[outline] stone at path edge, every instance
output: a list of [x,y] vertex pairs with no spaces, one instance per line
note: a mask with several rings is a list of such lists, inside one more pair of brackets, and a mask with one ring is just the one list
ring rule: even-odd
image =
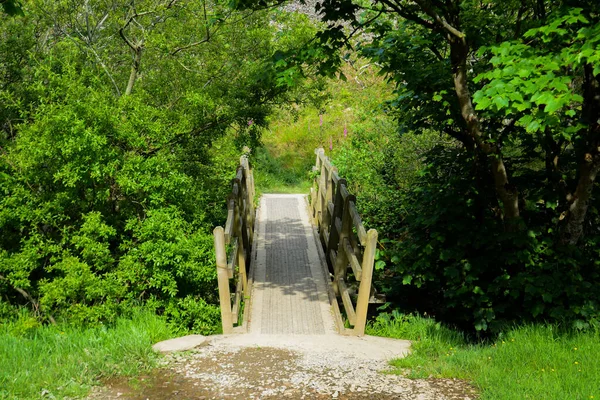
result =
[[153,345],[153,350],[157,352],[165,353],[190,350],[206,343],[207,338],[201,335],[190,335],[159,342]]

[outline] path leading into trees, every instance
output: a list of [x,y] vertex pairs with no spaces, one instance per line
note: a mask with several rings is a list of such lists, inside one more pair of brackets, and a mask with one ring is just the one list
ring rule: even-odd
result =
[[317,248],[317,243],[310,222],[306,202],[303,195],[270,194],[262,196],[257,221],[256,259],[254,261],[252,304],[248,331],[252,334],[295,334],[316,335],[333,334],[335,330],[327,291],[326,270]]
[[304,195],[270,195],[261,197],[257,216],[251,278],[253,282],[247,333],[211,336],[205,345],[189,352],[168,354],[162,361],[162,367],[146,376],[114,379],[105,382],[105,386],[94,390],[88,400],[239,399],[282,399],[305,400],[317,399],[360,400],[470,400],[476,398],[475,390],[463,381],[444,379],[408,379],[400,375],[386,374],[389,360],[406,355],[411,344],[407,341],[367,336],[361,337],[340,335],[336,332],[328,292],[327,269],[315,230],[311,225]]

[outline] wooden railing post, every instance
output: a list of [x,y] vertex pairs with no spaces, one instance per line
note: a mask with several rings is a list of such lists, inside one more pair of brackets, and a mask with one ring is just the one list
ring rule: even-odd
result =
[[221,316],[223,333],[226,334],[232,333],[233,328],[233,324],[231,304],[231,297],[229,287],[229,279],[227,257],[225,246],[225,237],[223,228],[219,226],[215,228],[213,232],[216,257],[217,271]]
[[336,294],[340,294],[339,285],[339,279],[345,280],[347,268],[349,261],[346,253],[340,245],[351,233],[352,228],[352,224],[348,210],[348,206],[351,196],[347,196],[343,203],[344,205],[342,211],[342,221],[341,230],[339,236],[337,255],[335,259],[335,264],[333,265],[334,275],[334,279],[333,286]]
[[331,222],[333,219],[333,210],[329,208],[330,202],[333,206],[333,200],[334,192],[333,175],[337,173],[337,169],[331,165],[330,168],[326,168],[326,175],[325,180],[326,184],[325,195],[323,201],[323,209],[321,221],[323,237],[324,243],[329,243],[330,239],[329,236],[331,233]]
[[237,254],[232,254],[232,257],[237,257],[238,272],[241,276],[243,291],[246,296],[247,294],[247,289],[246,258],[246,243],[244,243],[244,220],[243,213],[242,215],[240,208],[242,207],[237,207],[235,215],[235,222],[234,226],[235,232],[236,237],[242,238],[241,242],[238,241]]
[[254,213],[254,185],[252,172],[251,172],[247,156],[243,155],[240,159],[240,163],[244,170],[245,182],[244,189],[245,187],[245,194],[244,199],[246,203],[246,207],[248,208],[246,224],[248,228],[248,236],[249,244],[251,247],[253,239]]
[[322,208],[322,188],[324,163],[323,162],[325,152],[323,148],[315,149],[316,158],[315,167],[315,171],[319,171],[320,174],[318,178],[315,178],[316,187],[314,189],[314,198],[310,200],[312,200],[313,206],[313,219],[316,226],[320,227],[321,216]]
[[[330,232],[329,240],[327,244],[327,249],[337,251],[340,238],[341,230],[341,223],[343,214],[344,206],[344,199],[340,190],[342,185],[346,185],[346,179],[339,179],[337,185],[335,192],[335,198],[333,202],[334,205],[333,210],[333,214],[331,218],[329,233]],[[337,226],[339,220],[340,222],[340,227]]]
[[377,231],[371,228],[367,233],[367,243],[363,254],[362,271],[358,295],[356,311],[356,325],[354,326],[355,334],[363,337],[365,329],[369,302],[370,297],[375,255],[378,237]]

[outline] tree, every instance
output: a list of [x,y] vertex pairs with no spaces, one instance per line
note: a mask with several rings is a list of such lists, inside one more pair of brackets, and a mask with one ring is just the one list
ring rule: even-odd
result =
[[[272,108],[295,94],[274,84],[277,75],[270,57],[275,51],[294,47],[310,33],[310,24],[291,15],[280,15],[274,25],[266,12],[236,12],[218,3],[189,1],[71,0],[34,0],[26,2],[25,17],[0,16],[0,69],[0,212],[0,318],[13,318],[21,307],[27,307],[42,321],[65,319],[78,324],[112,320],[135,306],[144,306],[170,317],[178,327],[209,333],[219,328],[211,233],[213,226],[224,222],[227,191],[243,145],[254,143]],[[294,34],[282,38],[278,31],[284,27]]]
[[[361,1],[345,0],[325,0],[315,6],[325,25],[308,46],[287,55],[285,66],[290,69],[305,65],[317,65],[324,74],[332,75],[348,57],[344,52],[352,49],[375,62],[394,85],[396,98],[387,103],[389,113],[396,117],[400,135],[434,131],[454,142],[445,140],[427,154],[415,185],[407,189],[390,182],[390,190],[397,190],[403,212],[383,235],[391,241],[385,245],[389,294],[407,303],[413,293],[417,308],[480,330],[499,328],[499,321],[514,318],[568,319],[579,327],[599,316],[599,297],[591,289],[599,280],[596,246],[599,241],[597,185],[599,70],[598,26],[600,15],[596,1],[395,0]],[[391,219],[390,214],[372,216],[372,220]]]
[[4,12],[9,15],[23,15],[22,6],[20,1],[16,0],[2,0],[0,3],[2,5],[3,9]]
[[[477,54],[480,48],[508,41],[525,39],[528,29],[547,24],[556,24],[556,17],[570,7],[579,6],[593,27],[598,18],[597,4],[586,1],[529,1],[415,0],[383,0],[368,2],[360,2],[349,0],[328,0],[316,3],[316,8],[326,26],[317,36],[312,50],[296,55],[297,63],[314,63],[317,57],[328,56],[327,61],[321,61],[321,71],[330,74],[340,65],[339,51],[346,47],[354,47],[383,66],[382,71],[398,84],[399,99],[393,104],[404,111],[401,123],[410,127],[436,127],[460,142],[475,153],[476,173],[491,177],[499,209],[507,231],[523,229],[521,189],[516,185],[506,162],[506,143],[501,139],[511,133],[523,135],[512,115],[488,115],[482,120],[480,109],[474,106],[473,92],[480,88],[481,80],[473,81],[479,71],[488,67],[487,58]],[[584,210],[588,191],[583,187],[592,188],[595,177],[594,168],[589,171],[580,170],[583,181],[588,182],[568,198],[572,207],[564,217],[563,243],[577,244],[585,216]],[[593,65],[589,65],[588,79],[581,73],[580,87],[571,86],[569,90],[581,93],[586,91],[588,100],[595,98],[598,76],[592,73]],[[592,120],[596,107],[588,102],[585,106],[588,124]],[[407,114],[408,109],[415,114],[418,123],[407,121],[413,117]],[[595,51],[595,42],[588,41],[589,51]],[[589,151],[582,154],[581,162],[586,165],[585,154],[593,156]],[[248,7],[248,2],[242,2],[239,7]],[[500,101],[501,96],[489,101]],[[359,37],[362,32],[371,35]],[[596,129],[588,126],[590,133]],[[590,143],[590,151],[595,145]]]

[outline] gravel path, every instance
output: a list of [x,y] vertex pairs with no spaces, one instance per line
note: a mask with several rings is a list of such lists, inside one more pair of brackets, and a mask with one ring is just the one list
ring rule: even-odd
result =
[[384,373],[388,370],[389,346],[394,347],[391,339],[375,338],[347,338],[336,346],[327,342],[341,336],[298,336],[295,341],[288,336],[272,336],[262,335],[252,340],[247,339],[250,335],[214,337],[208,345],[186,353],[171,353],[162,362],[162,367],[151,375],[139,378],[132,383],[122,379],[109,381],[105,387],[95,391],[89,399],[150,399],[154,400],[179,399],[343,399],[352,400],[417,399],[421,400],[470,399],[476,398],[474,390],[464,382],[456,380],[412,380],[396,375]]

